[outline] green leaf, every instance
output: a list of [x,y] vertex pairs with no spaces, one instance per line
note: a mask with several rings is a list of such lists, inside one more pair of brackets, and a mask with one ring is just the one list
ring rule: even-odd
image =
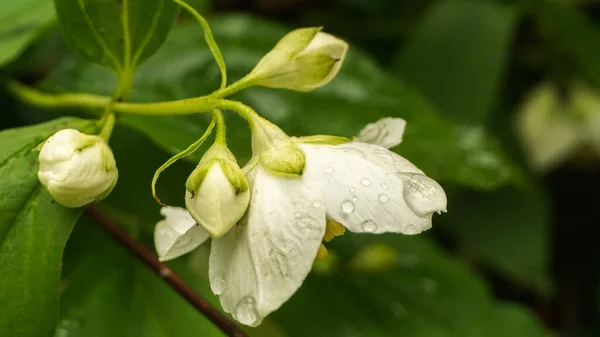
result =
[[54,0],[58,17],[66,37],[72,48],[91,61],[102,65],[118,73],[125,72],[133,72],[137,66],[158,50],[166,37],[178,13],[179,9],[175,3],[169,0]]
[[521,336],[534,337],[549,336],[531,314],[522,309],[493,300],[488,290],[477,276],[463,265],[449,257],[425,238],[396,235],[369,236],[362,234],[348,234],[334,240],[331,252],[337,252],[343,261],[376,243],[380,245],[385,242],[396,254],[396,263],[388,269],[377,272],[357,272],[343,264],[329,275],[311,274],[298,292],[272,316],[290,336],[367,336],[371,337],[398,336],[425,337],[490,337]]
[[21,0],[17,1],[3,1],[0,5],[0,66],[12,61],[39,33],[54,17],[54,11],[51,3],[46,0]]
[[[339,75],[330,85],[310,93],[254,88],[240,93],[236,97],[255,108],[258,112],[279,125],[291,135],[331,134],[353,136],[365,125],[385,116],[405,117],[408,125],[403,143],[397,151],[435,178],[481,188],[492,189],[518,179],[520,172],[506,156],[497,141],[481,128],[458,125],[440,116],[432,106],[417,93],[389,76],[366,56],[352,49]],[[140,69],[130,96],[133,101],[157,101],[196,96],[218,88],[219,74],[208,49],[204,45],[201,28],[193,23],[178,26],[173,30],[162,49]],[[213,31],[227,62],[229,72],[233,78],[239,78],[249,72],[256,63],[286,32],[282,27],[245,16],[227,16],[213,22]],[[204,116],[187,116],[184,123],[172,121],[182,117],[163,117],[154,119],[154,127],[147,119],[141,124],[141,117],[124,116],[122,121],[146,133],[163,148],[176,152],[184,149],[201,135],[209,120]],[[53,85],[65,89],[110,94],[106,72],[98,68],[70,62],[53,74]],[[248,141],[248,128],[240,118],[228,118],[229,143],[242,162],[250,157]],[[188,159],[197,162],[199,154]]]
[[[73,236],[73,240],[84,241],[86,245],[70,252],[79,255],[79,261],[66,280],[68,285],[61,297],[61,311],[60,318],[55,337],[69,336],[74,337],[124,337],[137,336],[152,337],[225,336],[211,322],[200,314],[158,276],[115,242],[84,218]],[[210,294],[207,282],[194,282],[203,286],[199,291],[203,294]],[[185,276],[189,280],[196,276],[188,272]],[[175,267],[180,267],[182,261],[176,261]],[[212,301],[216,299],[211,295]]]
[[442,112],[466,123],[481,124],[486,122],[498,98],[509,55],[509,49],[517,23],[518,13],[514,6],[489,2],[465,1],[441,1],[431,6],[405,48],[398,54],[395,67],[396,73],[409,84],[421,90]]
[[537,187],[531,186],[522,189],[506,188],[490,193],[470,191],[450,191],[448,199],[457,201],[451,211],[440,219],[445,225],[444,229],[448,230],[457,238],[460,249],[466,254],[504,274],[522,285],[533,288],[545,295],[550,295],[552,288],[550,273],[551,228],[548,202],[542,190]]
[[57,131],[64,128],[75,128],[85,131],[93,131],[96,123],[90,121],[71,118],[63,118],[50,122],[28,127],[7,130],[0,132],[0,175],[2,179],[0,183],[0,304],[0,331],[7,336],[22,337],[48,336],[54,328],[58,310],[58,285],[60,274],[63,249],[73,227],[81,213],[82,209],[67,209],[55,203],[52,198],[39,184],[37,176],[37,151],[32,151],[36,146]]

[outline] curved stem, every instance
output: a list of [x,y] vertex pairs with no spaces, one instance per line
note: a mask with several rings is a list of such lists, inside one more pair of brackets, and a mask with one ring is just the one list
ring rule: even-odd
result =
[[178,4],[183,7],[195,17],[202,27],[203,29],[206,42],[216,61],[221,73],[221,82],[220,89],[224,89],[226,87],[227,79],[227,75],[225,63],[223,57],[217,44],[213,36],[212,32],[208,23],[201,14],[200,14],[191,6],[185,2],[181,0],[173,0]]
[[208,127],[202,136],[195,142],[183,151],[175,155],[169,159],[162,165],[157,169],[153,177],[151,184],[152,195],[159,204],[163,206],[166,206],[157,196],[155,187],[158,179],[161,173],[167,168],[175,162],[180,159],[192,153],[198,149],[204,142],[212,132],[216,122],[216,118],[213,118],[210,123]]

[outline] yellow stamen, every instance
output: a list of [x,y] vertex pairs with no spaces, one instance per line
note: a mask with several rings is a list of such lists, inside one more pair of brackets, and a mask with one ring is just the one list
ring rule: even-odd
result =
[[323,239],[326,243],[330,241],[337,236],[342,236],[345,232],[345,227],[341,224],[333,220],[329,219],[327,219],[326,224],[326,228],[325,233]]
[[321,244],[318,250],[317,254],[317,258],[320,260],[324,260],[328,255],[328,254],[327,250],[323,244]]

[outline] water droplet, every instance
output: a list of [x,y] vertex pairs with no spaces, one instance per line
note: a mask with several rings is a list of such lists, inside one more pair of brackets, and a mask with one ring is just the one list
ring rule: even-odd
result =
[[371,184],[370,180],[366,178],[365,178],[361,180],[361,184],[365,186],[370,186]]
[[333,167],[329,167],[326,169],[326,173],[328,174],[332,174],[334,172],[334,168]]
[[343,212],[348,214],[353,212],[355,207],[354,208],[354,204],[349,200],[344,200],[341,205],[342,210]]
[[225,278],[223,273],[216,273],[210,280],[211,289],[216,295],[220,295],[225,291],[227,283],[226,284]]
[[355,189],[356,188],[352,187],[350,188],[350,192],[354,194],[355,193]]
[[378,197],[379,201],[382,203],[387,203],[389,201],[389,197],[388,196],[384,194],[380,194]]
[[251,296],[244,296],[238,303],[235,310],[235,319],[241,323],[245,325],[253,325],[257,321],[258,317],[256,307],[256,303],[255,299]]
[[387,189],[388,187],[388,185],[384,183],[382,183],[381,186],[382,189]]
[[333,181],[333,178],[329,178],[328,181],[331,182]]
[[425,277],[420,280],[419,285],[423,291],[428,292],[426,293],[432,294],[436,292],[438,287],[437,282],[432,279]]
[[374,221],[370,220],[367,220],[362,223],[362,227],[365,232],[372,232],[376,231],[377,227],[377,225]]
[[352,201],[355,202],[359,199],[355,196],[355,197],[352,198]]
[[312,204],[314,206],[312,207],[319,208],[321,207],[321,201],[319,200],[314,200]]
[[446,206],[446,196],[440,185],[432,179],[424,175],[416,174],[405,174],[397,176],[404,180],[404,184],[403,195],[405,200],[410,208],[416,215],[423,216],[439,211],[445,210]]
[[350,155],[357,156],[366,160],[367,156],[364,152],[360,150],[355,148],[345,147],[344,149],[343,147],[343,152],[344,152]]
[[393,155],[387,150],[379,149],[374,151],[375,155],[388,161],[393,162],[394,160]]

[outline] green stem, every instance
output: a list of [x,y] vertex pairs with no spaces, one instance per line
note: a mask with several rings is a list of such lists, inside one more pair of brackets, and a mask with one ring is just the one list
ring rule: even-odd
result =
[[202,27],[204,32],[205,40],[217,63],[221,73],[221,84],[220,89],[226,88],[227,83],[227,76],[225,63],[223,57],[217,44],[213,36],[212,32],[208,23],[201,14],[200,14],[191,6],[185,2],[181,0],[173,0],[178,4],[183,7],[195,17]]
[[[259,116],[252,108],[240,102],[219,98],[223,92],[217,92],[213,95],[164,102],[148,103],[112,102],[110,97],[81,93],[51,94],[41,92],[13,81],[8,83],[8,89],[16,96],[22,100],[34,105],[45,108],[84,108],[103,109],[110,104],[111,109],[114,113],[159,116],[163,116],[184,115],[207,112],[212,112],[217,108],[231,110],[237,113],[248,121],[251,127]],[[243,82],[236,87],[238,88],[243,87]]]
[[107,142],[108,142],[114,128],[115,122],[116,122],[116,118],[115,113],[111,111],[109,107],[107,106],[100,121],[102,125],[102,129],[99,135],[102,138]]
[[110,97],[108,97],[83,93],[74,93],[54,94],[44,93],[27,86],[21,84],[15,81],[9,81],[7,85],[7,89],[18,98],[33,105],[49,109],[70,108],[90,108],[94,109],[103,108],[112,101]]
[[221,144],[226,146],[226,124],[225,124],[222,112],[218,109],[214,109],[213,113],[213,117],[216,122],[216,128],[217,126],[216,132],[215,143]]
[[198,149],[208,137],[211,133],[215,125],[215,118],[213,118],[207,129],[203,135],[195,142],[188,147],[188,148],[172,157],[166,162],[158,168],[153,177],[151,185],[152,194],[156,201],[162,206],[166,206],[157,196],[155,187],[158,179],[161,173],[167,168],[175,162],[180,159],[192,153]]

